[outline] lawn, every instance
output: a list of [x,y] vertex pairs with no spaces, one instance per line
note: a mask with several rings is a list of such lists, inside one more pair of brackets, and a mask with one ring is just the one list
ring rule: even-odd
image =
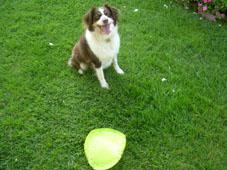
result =
[[[123,157],[113,170],[150,170],[154,169],[189,170],[199,169],[214,170],[226,169],[226,161],[227,140],[226,136],[227,106],[227,25],[222,23],[211,23],[177,5],[170,5],[167,0],[154,1],[124,0],[108,1],[119,9],[121,13],[119,29],[121,37],[121,45],[119,57],[119,63],[126,74],[122,76],[117,75],[112,67],[105,71],[106,77],[111,89],[107,90],[101,89],[93,71],[89,71],[82,76],[72,69],[68,67],[66,63],[71,53],[71,49],[83,31],[82,16],[92,5],[101,5],[103,1],[81,1],[65,0],[59,1],[27,0],[21,1],[0,1],[0,166],[1,170],[29,170],[33,169],[42,170],[73,170],[91,170],[84,155],[83,144],[86,136],[93,128],[107,127],[114,128],[127,135],[127,145]],[[168,4],[168,8],[164,8],[164,4]],[[50,47],[49,43],[55,44]],[[137,8],[138,12],[133,11]]]

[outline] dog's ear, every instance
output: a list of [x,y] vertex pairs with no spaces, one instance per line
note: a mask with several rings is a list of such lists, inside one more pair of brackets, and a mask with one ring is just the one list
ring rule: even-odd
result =
[[119,19],[119,13],[118,9],[117,9],[114,7],[112,7],[107,4],[105,4],[104,7],[108,9],[109,9],[109,10],[111,13],[114,21],[114,25],[116,25],[116,23]]
[[97,7],[94,7],[91,9],[85,14],[84,19],[83,19],[86,26],[90,31],[94,31],[93,24],[94,15],[96,8]]

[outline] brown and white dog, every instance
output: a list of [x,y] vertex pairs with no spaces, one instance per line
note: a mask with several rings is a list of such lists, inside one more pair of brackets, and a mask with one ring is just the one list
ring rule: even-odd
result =
[[118,20],[118,10],[115,8],[105,5],[99,8],[93,7],[84,17],[84,22],[86,26],[85,33],[81,37],[78,43],[74,47],[72,51],[72,55],[68,62],[69,65],[75,67],[81,75],[88,67],[92,67],[95,71],[98,79],[102,88],[109,88],[109,86],[105,79],[103,70],[107,68],[113,64],[114,68],[118,74],[124,74],[123,70],[119,67],[117,57],[119,51],[120,43],[120,38],[118,32],[118,28],[117,24]]

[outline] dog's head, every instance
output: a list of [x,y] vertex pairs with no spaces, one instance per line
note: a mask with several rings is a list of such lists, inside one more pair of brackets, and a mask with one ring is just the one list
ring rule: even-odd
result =
[[99,7],[99,8],[94,7],[88,11],[88,12],[84,17],[84,22],[87,27],[89,31],[96,31],[104,35],[108,35],[112,32],[113,28],[117,25],[118,19],[118,10],[115,8],[108,5],[104,5],[103,7]]

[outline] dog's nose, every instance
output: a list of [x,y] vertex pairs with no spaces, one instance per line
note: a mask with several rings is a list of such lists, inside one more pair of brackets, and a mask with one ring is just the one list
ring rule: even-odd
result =
[[104,19],[103,22],[105,24],[109,23],[108,22],[108,19]]

